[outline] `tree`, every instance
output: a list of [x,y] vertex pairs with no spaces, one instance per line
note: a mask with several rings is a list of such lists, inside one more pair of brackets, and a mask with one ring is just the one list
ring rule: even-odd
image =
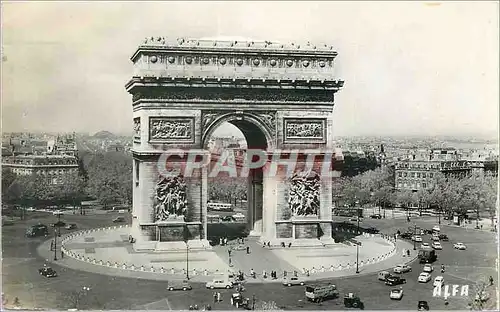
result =
[[419,211],[420,216],[422,216],[422,209],[425,207],[429,207],[429,206],[431,203],[431,191],[428,189],[420,188],[416,193],[416,198],[418,203]]
[[435,207],[438,214],[438,223],[441,224],[441,214],[444,213],[451,215],[455,213],[461,214],[459,204],[460,201],[459,196],[459,191],[460,185],[458,179],[451,177],[447,177],[442,173],[435,173],[434,181],[430,184],[429,193],[429,198],[428,196],[429,203]]

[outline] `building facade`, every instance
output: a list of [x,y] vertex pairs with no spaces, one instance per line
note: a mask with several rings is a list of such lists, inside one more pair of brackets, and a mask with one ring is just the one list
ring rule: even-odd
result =
[[45,177],[49,184],[60,184],[64,182],[64,177],[70,175],[77,174],[79,170],[78,160],[75,156],[59,155],[28,155],[24,156],[11,156],[2,158],[2,168],[9,168],[14,174],[23,176],[36,174]]
[[395,174],[395,190],[406,190],[417,191],[420,189],[425,189],[431,187],[436,174],[442,172],[445,176],[464,177],[471,173],[471,167],[468,161],[460,159],[460,155],[453,149],[432,149],[425,158],[419,157],[415,153],[406,159],[395,162],[394,166]]

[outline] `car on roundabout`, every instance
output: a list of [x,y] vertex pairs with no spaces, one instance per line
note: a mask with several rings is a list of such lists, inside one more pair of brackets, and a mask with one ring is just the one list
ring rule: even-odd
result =
[[237,308],[243,308],[247,310],[249,310],[251,309],[250,298],[245,297],[239,292],[235,293],[233,293],[230,299],[231,305]]
[[403,289],[392,289],[390,293],[390,299],[395,300],[401,300],[403,296]]
[[425,264],[423,268],[423,272],[430,273],[432,273],[434,269],[433,265],[429,264]]
[[363,219],[362,217],[351,217],[349,220],[354,222],[358,222],[358,219],[360,223],[361,221],[362,223]]
[[412,240],[414,240],[416,242],[422,242],[423,240],[421,236],[419,235],[414,235],[413,237],[412,235]]
[[462,243],[460,242],[458,242],[453,245],[455,249],[462,250],[466,250],[466,246]]
[[409,266],[405,264],[398,264],[393,270],[393,272],[399,274],[409,272],[411,272],[412,268]]
[[169,281],[168,284],[167,288],[169,291],[180,290],[186,291],[188,290],[192,290],[192,287],[187,280],[178,281],[172,280],[173,281]]
[[445,234],[439,234],[438,236],[440,240],[444,241],[448,241],[449,239],[447,235]]
[[442,287],[444,284],[444,277],[442,276],[438,276],[434,279],[433,286],[436,287]]
[[418,303],[417,310],[420,311],[427,311],[429,310],[429,306],[427,301],[418,301]]
[[436,225],[431,229],[436,232],[440,232],[440,227],[437,225]]
[[230,289],[234,287],[233,283],[227,279],[213,279],[215,280],[206,283],[206,288],[209,289]]
[[426,283],[430,281],[432,277],[430,273],[426,272],[422,272],[418,277],[418,282],[421,283]]
[[358,308],[363,310],[364,309],[364,305],[360,298],[360,297],[353,293],[349,293],[344,295],[344,307],[347,308]]
[[386,278],[385,284],[389,286],[392,286],[404,284],[406,283],[406,279],[402,278],[398,276],[390,276]]
[[405,233],[400,234],[400,238],[403,239],[409,239],[413,240],[413,234],[409,232],[405,232]]
[[41,275],[48,278],[57,277],[57,272],[53,269],[50,267],[42,267],[44,268],[40,268],[39,271],[40,275]]
[[433,249],[438,250],[442,250],[443,248],[440,242],[436,241],[434,242],[433,242],[431,246],[432,246]]
[[429,243],[423,242],[420,247],[422,249],[430,249],[431,247],[431,245]]
[[438,234],[434,233],[434,235],[433,233],[431,239],[434,241],[439,241],[440,239]]
[[380,219],[383,217],[379,214],[374,214],[370,216],[370,218],[375,219]]
[[284,279],[282,283],[284,286],[288,286],[288,287],[292,286],[296,286],[298,285],[303,286],[305,283],[306,282],[302,279],[298,277],[292,276],[294,277],[286,278]]

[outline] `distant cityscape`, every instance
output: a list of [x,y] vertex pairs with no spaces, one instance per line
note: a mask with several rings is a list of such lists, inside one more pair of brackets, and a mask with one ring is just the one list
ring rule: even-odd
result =
[[[428,137],[340,137],[335,139],[335,144],[342,153],[342,160],[336,167],[342,172],[342,176],[353,176],[381,166],[388,166],[394,169],[394,187],[399,190],[407,189],[414,191],[427,186],[435,171],[452,172],[457,174],[473,172],[497,175],[499,150],[497,141],[470,138]],[[107,131],[101,131],[92,135],[77,133],[3,133],[2,144],[2,167],[11,168],[14,174],[27,175],[37,172],[51,178],[52,183],[63,181],[57,177],[79,170],[78,159],[80,153],[97,153],[116,152],[126,154],[131,156],[132,140],[130,136],[119,136]],[[241,156],[246,147],[246,141],[237,135],[222,137],[212,136],[207,147],[216,154],[229,149],[235,150]]]

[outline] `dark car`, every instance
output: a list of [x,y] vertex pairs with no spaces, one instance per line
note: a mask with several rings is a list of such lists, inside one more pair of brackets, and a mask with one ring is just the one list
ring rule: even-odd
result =
[[433,234],[433,230],[431,229],[424,229],[423,232],[424,230],[424,234],[430,234],[428,235]]
[[386,278],[385,284],[390,286],[401,285],[399,284],[404,284],[406,283],[406,279],[402,278],[398,276],[393,276],[391,275]]
[[52,227],[63,227],[67,224],[66,223],[62,221],[59,221],[57,222],[49,225]]
[[44,267],[39,269],[39,273],[43,276],[48,277],[46,278],[57,277],[57,275],[56,271],[49,267]]
[[73,223],[69,224],[68,223],[65,227],[65,229],[70,230],[75,229],[77,228],[77,224]]
[[237,308],[241,308],[250,310],[251,309],[250,304],[250,298],[248,298],[244,297],[241,293],[237,292],[239,293],[233,293],[230,300],[231,301],[231,305],[236,307]]
[[117,217],[111,221],[114,223],[120,223],[125,222],[125,221],[124,217]]
[[48,228],[46,225],[42,224],[38,224],[30,227],[26,230],[26,236],[29,237],[47,236],[49,233]]
[[418,311],[425,311],[423,310],[427,311],[429,310],[429,306],[427,301],[419,301],[418,304]]
[[447,235],[445,234],[439,234],[439,239],[444,241],[448,241],[449,239]]
[[344,295],[344,304],[345,308],[357,308],[364,309],[364,305],[360,298],[356,295],[352,293],[351,293]]
[[178,281],[176,280],[171,280],[173,281],[169,281],[167,288],[169,291],[180,290],[186,291],[188,290],[192,290],[192,287],[187,280]]
[[400,238],[405,239],[411,239],[413,235],[412,233],[406,232],[404,234],[403,232],[400,236]]
[[365,232],[371,234],[376,234],[380,232],[379,230],[373,227],[372,227],[365,229]]
[[370,216],[370,218],[375,219],[380,219],[383,217],[379,214],[374,214]]

